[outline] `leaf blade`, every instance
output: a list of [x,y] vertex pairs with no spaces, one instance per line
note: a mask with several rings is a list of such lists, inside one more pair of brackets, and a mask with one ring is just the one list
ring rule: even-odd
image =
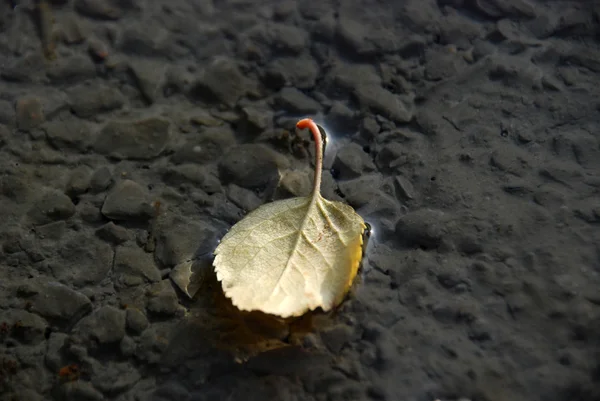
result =
[[[270,203],[262,206],[242,220],[243,224],[234,226],[221,242],[215,251],[215,268],[218,280],[222,282],[225,295],[230,298],[235,306],[242,310],[256,310],[284,317],[299,316],[318,307],[329,310],[341,301],[356,275],[362,254],[362,234],[365,222],[346,204],[327,201],[319,195],[313,203],[310,197],[289,199]],[[345,223],[341,229],[322,216],[333,215],[340,210]],[[288,211],[285,217],[281,211]]]

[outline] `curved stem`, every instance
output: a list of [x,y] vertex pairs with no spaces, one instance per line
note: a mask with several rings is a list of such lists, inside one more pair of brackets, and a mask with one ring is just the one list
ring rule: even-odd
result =
[[299,129],[309,129],[312,135],[315,142],[315,165],[313,195],[313,199],[316,198],[316,194],[320,194],[320,189],[322,176],[323,154],[323,143],[320,130],[314,121],[310,118],[306,118],[299,121],[295,126]]

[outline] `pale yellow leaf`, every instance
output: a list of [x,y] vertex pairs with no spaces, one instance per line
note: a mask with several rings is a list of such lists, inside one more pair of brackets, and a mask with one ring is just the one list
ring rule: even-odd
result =
[[238,309],[250,311],[255,310],[283,317],[299,316],[310,310],[320,307],[327,311],[338,305],[348,291],[357,273],[362,256],[363,234],[366,228],[364,221],[350,206],[341,202],[326,200],[320,193],[322,157],[322,146],[320,134],[315,124],[309,120],[303,120],[297,124],[301,128],[310,128],[317,146],[317,158],[314,189],[310,196],[287,199],[265,204],[250,213],[233,227],[222,239],[215,251],[214,267],[225,294]]

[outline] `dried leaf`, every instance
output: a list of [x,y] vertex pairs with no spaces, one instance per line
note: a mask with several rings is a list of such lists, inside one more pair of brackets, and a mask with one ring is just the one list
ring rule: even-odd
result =
[[311,195],[272,202],[255,209],[239,222],[225,235],[215,251],[214,265],[217,278],[221,283],[225,294],[238,309],[248,311],[258,311],[286,318],[300,315],[320,307],[326,312],[340,304],[350,288],[358,270],[363,251],[363,234],[367,226],[361,217],[347,204],[323,198],[320,191],[323,150],[323,137],[317,125],[311,119],[303,119],[296,124],[299,129],[309,128],[315,140],[316,155],[314,187]]

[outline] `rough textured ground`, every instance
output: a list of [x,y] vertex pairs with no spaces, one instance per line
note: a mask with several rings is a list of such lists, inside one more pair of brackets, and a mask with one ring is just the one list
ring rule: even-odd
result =
[[[0,399],[5,400],[430,400],[434,399],[600,401],[600,34],[600,3],[593,1],[480,0],[386,0],[301,1],[271,0],[57,0],[40,3],[0,1]],[[328,147],[323,189],[326,198],[347,200],[375,229],[362,279],[341,309],[303,342],[310,351],[268,354],[241,365],[209,340],[220,333],[208,303],[189,302],[169,279],[170,270],[186,260],[205,260],[222,234],[248,211],[271,199],[306,194],[310,187],[310,145],[294,139],[294,121],[309,115],[328,128],[335,141]]]

